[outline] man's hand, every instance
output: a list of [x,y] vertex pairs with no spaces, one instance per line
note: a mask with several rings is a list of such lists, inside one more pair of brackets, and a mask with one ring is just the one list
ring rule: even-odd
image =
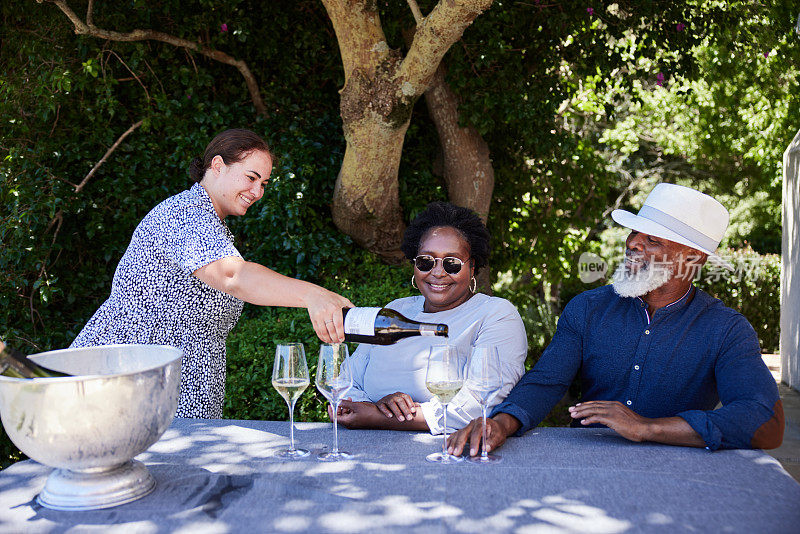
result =
[[420,404],[414,402],[409,395],[401,392],[397,392],[392,394],[387,395],[379,400],[375,403],[378,409],[388,418],[396,417],[398,421],[412,420]]
[[[466,426],[448,437],[447,444],[449,453],[458,456],[462,455],[466,442],[470,443],[469,456],[475,456],[481,453],[482,431],[482,417],[473,420]],[[505,413],[499,413],[495,417],[487,419],[487,452],[497,449],[505,442],[507,437],[517,431],[521,425],[517,419]]]
[[611,428],[627,439],[638,442],[649,441],[673,445],[702,447],[706,445],[700,436],[682,417],[646,418],[637,414],[618,401],[588,401],[569,408],[570,414],[574,419],[582,419],[581,423],[585,425],[599,423]]
[[614,430],[627,439],[638,442],[648,440],[648,427],[652,420],[639,415],[618,401],[588,401],[568,408],[572,419],[581,419],[581,424],[586,425],[597,423],[602,424]]

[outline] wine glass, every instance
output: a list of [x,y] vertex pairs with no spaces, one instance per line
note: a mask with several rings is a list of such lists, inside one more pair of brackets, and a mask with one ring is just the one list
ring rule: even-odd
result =
[[465,386],[481,406],[483,418],[482,423],[482,447],[481,456],[469,457],[468,460],[475,463],[495,463],[501,461],[501,456],[487,453],[487,427],[486,422],[488,403],[502,386],[502,380],[498,350],[496,346],[479,345],[472,347],[466,374],[467,374]]
[[428,455],[425,460],[437,463],[448,464],[460,462],[464,458],[447,453],[447,426],[446,417],[448,404],[461,388],[463,384],[464,370],[463,362],[459,355],[457,347],[452,345],[439,345],[430,347],[426,376],[426,387],[430,392],[438,397],[442,404],[444,413],[443,428],[443,442],[442,451]]
[[318,389],[332,405],[334,415],[333,420],[334,436],[333,449],[329,452],[319,453],[318,459],[324,461],[336,461],[351,458],[352,454],[338,449],[338,427],[337,423],[339,403],[352,386],[352,375],[349,369],[348,349],[346,343],[321,344],[316,377],[316,385]]
[[289,411],[290,433],[290,447],[276,452],[277,457],[287,459],[296,459],[310,455],[308,450],[295,448],[294,439],[293,410],[297,400],[308,386],[310,381],[303,343],[278,344],[276,350],[272,376],[272,385],[286,401]]

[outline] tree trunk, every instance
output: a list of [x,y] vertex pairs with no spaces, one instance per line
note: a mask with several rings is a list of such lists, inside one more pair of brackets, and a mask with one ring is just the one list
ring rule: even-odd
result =
[[494,173],[488,146],[478,131],[473,127],[463,127],[459,125],[458,99],[445,80],[445,67],[443,62],[436,71],[425,97],[429,113],[436,127],[443,154],[443,176],[448,189],[448,197],[453,204],[469,208],[478,213],[485,223],[487,219],[494,187]]
[[[397,176],[404,137],[409,124],[409,120],[394,128],[379,117],[372,116],[356,120],[345,120],[344,127],[347,146],[334,191],[332,211],[334,222],[341,231],[350,236],[361,246],[378,254],[388,262],[397,263],[404,259],[400,246],[405,227],[400,208]],[[342,109],[349,99],[346,89],[342,95]]]
[[340,107],[346,144],[345,155],[335,188],[332,208],[334,223],[360,245],[394,263],[404,257],[399,249],[404,229],[398,193],[398,170],[403,143],[414,103],[426,91],[443,56],[473,20],[492,4],[492,0],[440,0],[428,16],[423,19],[405,57],[387,46],[375,0],[323,0],[337,36],[345,74],[345,84],[342,90]]

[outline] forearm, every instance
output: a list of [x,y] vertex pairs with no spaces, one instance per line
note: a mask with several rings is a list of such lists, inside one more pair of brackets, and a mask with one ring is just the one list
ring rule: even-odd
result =
[[[373,402],[355,402],[343,401],[340,409],[339,422],[344,426],[351,429],[367,429],[421,431],[427,431],[428,427],[424,417],[420,411],[400,422],[396,417],[388,417],[379,410]],[[329,417],[333,416],[332,409],[329,405]]]
[[696,447],[705,447],[706,445],[701,436],[681,417],[668,417],[662,418],[647,419],[643,425],[641,437],[641,441],[647,441],[673,445]]
[[404,421],[400,421],[395,417],[390,418],[380,414],[383,418],[378,421],[379,426],[375,427],[388,430],[424,431],[428,431],[429,427],[421,410],[417,410],[411,417],[406,417]]
[[264,306],[308,307],[308,303],[312,300],[315,294],[325,290],[311,283],[285,276],[259,264],[245,261],[239,258],[223,258],[201,268],[194,272],[196,277],[210,286],[249,303]]

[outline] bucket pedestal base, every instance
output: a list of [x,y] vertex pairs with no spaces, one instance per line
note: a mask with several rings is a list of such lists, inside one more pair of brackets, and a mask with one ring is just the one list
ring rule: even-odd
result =
[[56,468],[48,477],[44,489],[36,498],[37,502],[47,508],[58,510],[92,510],[112,507],[134,501],[152,492],[155,487],[155,481],[142,462],[131,460],[119,466],[106,470],[94,472],[79,472]]

